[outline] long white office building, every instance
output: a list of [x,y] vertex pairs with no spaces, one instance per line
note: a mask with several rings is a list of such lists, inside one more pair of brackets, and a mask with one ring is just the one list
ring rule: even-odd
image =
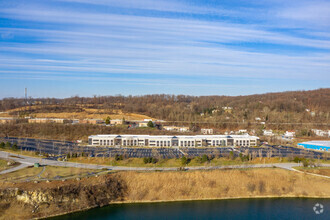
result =
[[259,138],[255,136],[243,135],[206,135],[184,136],[174,136],[160,135],[156,136],[150,135],[93,135],[89,136],[88,143],[91,146],[137,146],[160,147],[186,147],[221,146],[256,146]]

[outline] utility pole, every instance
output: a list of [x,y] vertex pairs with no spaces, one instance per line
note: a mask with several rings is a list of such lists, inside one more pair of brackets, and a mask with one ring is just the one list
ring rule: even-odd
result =
[[25,88],[25,105],[27,105],[27,88]]

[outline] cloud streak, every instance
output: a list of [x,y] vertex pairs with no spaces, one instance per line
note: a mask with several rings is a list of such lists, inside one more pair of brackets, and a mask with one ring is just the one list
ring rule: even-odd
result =
[[[143,81],[156,84],[165,81],[178,81],[174,83],[165,82],[169,85],[190,85],[194,88],[200,80],[208,77],[217,79],[220,86],[223,78],[238,79],[229,84],[233,87],[242,86],[247,78],[266,80],[270,79],[287,80],[299,79],[308,81],[313,75],[313,80],[330,81],[330,32],[316,26],[311,29],[307,26],[298,30],[287,28],[283,30],[284,23],[276,27],[276,23],[282,20],[315,22],[320,19],[327,18],[328,4],[314,7],[313,11],[318,11],[319,6],[323,8],[318,16],[312,13],[304,15],[302,11],[307,4],[303,3],[295,13],[291,13],[292,5],[285,5],[281,8],[264,8],[271,12],[277,11],[272,18],[268,18],[263,22],[254,22],[260,18],[250,15],[250,19],[243,21],[237,18],[246,18],[254,11],[260,11],[264,6],[247,10],[247,13],[240,14],[236,7],[224,6],[211,7],[200,2],[188,4],[183,1],[162,1],[155,3],[149,0],[137,1],[115,1],[63,0],[44,3],[32,0],[30,6],[22,5],[20,1],[16,4],[0,8],[0,18],[6,19],[6,23],[0,23],[0,78],[6,79],[22,77],[36,81],[49,79],[56,80],[97,81],[102,82],[117,78],[127,82],[140,85]],[[135,10],[149,10],[146,15]],[[213,20],[207,16],[218,14]],[[218,18],[225,14],[226,19]],[[234,85],[238,80],[240,85]],[[174,93],[180,93],[179,89]]]

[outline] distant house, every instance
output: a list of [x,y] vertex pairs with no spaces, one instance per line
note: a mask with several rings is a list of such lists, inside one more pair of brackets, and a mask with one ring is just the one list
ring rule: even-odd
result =
[[110,124],[113,125],[122,125],[123,124],[123,120],[121,119],[112,119],[114,120],[110,120]]
[[228,107],[226,106],[221,108],[225,111],[224,112],[228,113],[232,113],[232,107]]
[[263,135],[266,136],[270,136],[274,135],[272,130],[271,129],[269,130],[263,130]]
[[282,135],[286,138],[291,138],[295,137],[295,131],[286,131],[284,135]]
[[151,121],[155,127],[155,124],[156,126],[155,122],[152,121],[152,119],[145,119],[142,121],[138,122],[138,127],[148,127],[148,123]]
[[203,128],[201,129],[201,133],[206,135],[209,134],[213,134],[213,129],[209,129]]
[[247,134],[247,130],[245,129],[242,129],[238,130],[237,134]]
[[330,130],[326,130],[312,129],[312,131],[316,136],[329,137],[330,137]]
[[212,114],[218,113],[220,111],[218,109],[214,109],[213,111],[212,109]]
[[189,127],[185,127],[173,126],[163,126],[163,129],[169,131],[174,131],[183,132],[187,132],[189,131]]
[[79,123],[84,124],[104,124],[105,123],[104,120],[98,119],[82,119],[84,120],[80,120]]

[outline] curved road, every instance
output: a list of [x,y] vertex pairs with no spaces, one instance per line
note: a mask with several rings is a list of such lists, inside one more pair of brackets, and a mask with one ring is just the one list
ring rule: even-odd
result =
[[[176,170],[179,168],[173,167],[151,167],[153,168],[145,167],[132,167],[112,166],[89,164],[78,163],[58,161],[49,159],[44,159],[31,157],[0,151],[0,158],[10,159],[16,162],[20,163],[20,165],[0,172],[0,174],[8,173],[24,168],[28,166],[34,165],[34,163],[39,163],[42,165],[72,167],[90,169],[103,169],[114,170],[131,171],[129,170],[136,171],[153,171],[157,170],[166,171]],[[186,170],[206,170],[216,169],[239,168],[255,168],[276,167],[285,169],[293,171],[298,171],[293,168],[299,165],[296,163],[277,163],[273,164],[265,164],[243,165],[217,166],[207,167],[203,166],[199,167],[186,167]],[[330,167],[330,164],[324,164],[320,165]]]

